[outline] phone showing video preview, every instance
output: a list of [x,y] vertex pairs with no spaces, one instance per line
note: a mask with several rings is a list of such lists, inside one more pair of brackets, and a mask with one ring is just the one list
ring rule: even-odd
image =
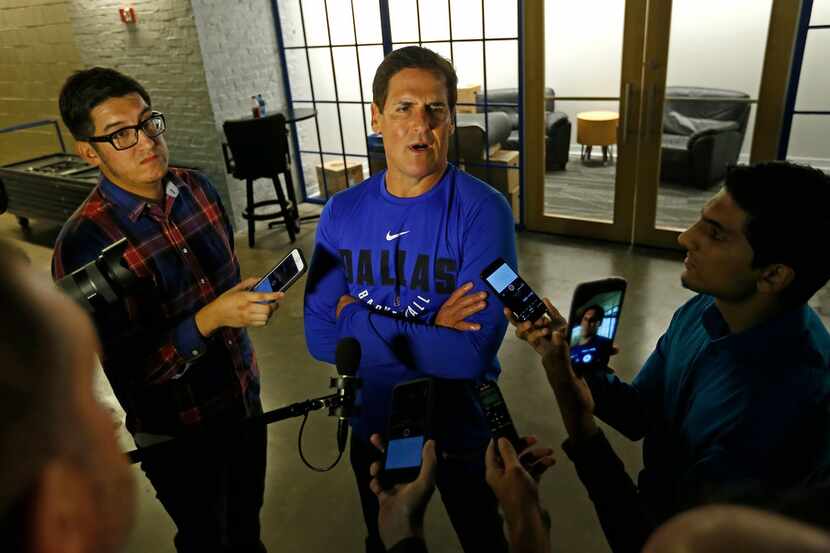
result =
[[607,367],[612,351],[614,339],[618,325],[623,292],[616,290],[597,294],[589,298],[575,309],[575,317],[570,330],[570,352],[572,365],[579,366]]

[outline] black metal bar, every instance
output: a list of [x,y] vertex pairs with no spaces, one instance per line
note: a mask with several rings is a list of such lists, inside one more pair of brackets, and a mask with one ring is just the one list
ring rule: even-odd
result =
[[818,110],[796,110],[792,112],[795,115],[830,115],[830,111]]
[[[280,58],[283,85],[286,101],[286,107],[291,108],[293,104],[290,79],[286,57],[278,4],[278,0],[271,0],[272,10],[272,14],[274,21],[278,51]],[[294,155],[297,162],[297,173],[303,202],[307,199],[306,185],[302,161],[300,154],[299,137],[296,121],[291,121],[291,143]]]
[[[301,153],[308,154],[316,154],[321,153],[324,155],[340,156],[343,153],[339,152],[333,152],[318,150],[301,150]],[[368,154],[346,154],[347,156],[352,157],[364,157],[369,158]]]
[[792,127],[792,123],[803,60],[812,9],[813,0],[803,0],[799,20],[799,27],[796,38],[791,67],[785,106],[785,111],[778,147],[778,160],[786,159]]
[[[363,92],[363,84],[359,49],[356,44],[355,51],[358,74],[358,84],[360,95],[360,101],[361,119],[363,123],[364,131],[364,136],[368,138],[368,129],[366,123],[366,115],[364,105],[366,104]],[[354,0],[350,0],[351,11],[353,27],[353,31],[355,38],[355,42],[357,43],[356,21],[354,5]],[[366,145],[367,155],[368,160],[368,142]],[[348,175],[347,177],[347,184],[348,182]]]
[[[352,101],[344,100],[337,101],[333,100],[318,100],[320,99],[314,101],[314,103],[321,104],[333,104],[337,103],[342,104],[371,104],[371,101],[365,101],[361,102],[356,100]],[[518,108],[520,104],[505,102],[494,103],[488,103],[488,106],[493,107],[509,107]],[[296,104],[305,103],[312,103],[312,100],[304,99],[300,99],[292,101]],[[477,106],[477,103],[459,102],[455,105],[470,106]]]
[[416,17],[418,37],[418,41],[419,47],[423,45],[421,28],[420,13],[420,0],[416,0]]
[[43,119],[40,120],[14,125],[0,129],[0,134],[7,133],[48,125],[54,125],[58,140],[60,144],[62,153],[66,153],[65,143],[62,134],[62,132],[56,119]]
[[[331,47],[343,47],[366,46],[385,46],[385,43],[358,43],[354,44],[350,43],[344,43],[340,44],[332,44]],[[297,46],[285,46],[286,51],[287,50],[320,49],[329,47],[329,45],[311,45],[307,47]],[[449,40],[439,39],[435,39],[431,40],[425,40],[419,41],[423,44],[430,44],[447,43]],[[491,41],[503,41],[518,40],[518,37],[493,37],[486,40]],[[482,42],[482,39],[476,38],[472,38],[470,39],[455,39],[455,42],[463,42],[467,43],[474,42]],[[395,43],[390,42],[390,45]]]
[[388,0],[379,0],[379,11],[381,26],[384,56],[388,55],[392,50],[391,25],[391,21]]
[[826,24],[824,25],[812,25],[808,26],[808,29],[812,30],[817,29],[825,29],[830,28],[830,24]]
[[[448,16],[449,41],[450,49],[450,62],[454,65],[454,46],[452,23],[452,11],[451,0],[447,0]],[[453,138],[455,146],[455,150],[456,156],[459,156],[460,148],[460,144],[457,129],[457,114],[455,109],[453,109],[453,123],[455,131],[453,134]],[[459,104],[456,102],[456,108]]]
[[[344,43],[328,45],[311,45],[306,48],[310,49],[321,49],[330,47],[347,47],[370,46],[383,46],[383,42],[375,43]],[[301,46],[289,46],[284,48],[287,50],[300,50],[307,49]]]
[[[312,104],[316,111],[316,95],[315,95],[308,48],[306,48],[305,53],[306,53],[307,69],[308,73],[310,90],[312,95]],[[304,17],[304,12],[302,6],[302,0],[298,0],[300,10],[301,24],[303,36],[303,44],[307,47],[308,43]],[[325,162],[322,153],[320,155],[320,162],[322,169],[324,195],[328,198],[327,179],[325,168]],[[319,118],[315,117],[314,119],[318,145],[321,149],[322,144],[321,140],[319,124]]]
[[523,0],[517,1],[518,11],[517,30],[518,38],[518,73],[519,105],[518,109],[519,127],[519,167],[520,171],[519,176],[519,216],[518,227],[523,229],[525,217],[524,197],[525,185],[525,163],[526,159],[525,152],[524,109],[524,53],[523,10]]
[[[481,14],[482,36],[483,89],[484,109],[485,115],[484,119],[485,125],[485,160],[488,165],[490,161],[489,135],[488,98],[487,75],[486,41],[485,20],[485,0],[481,0]],[[489,165],[486,170],[487,183],[491,181],[491,171]]]
[[[344,140],[342,118],[340,108],[339,96],[336,70],[332,46],[329,50],[335,97],[339,135],[341,147],[341,151],[346,181],[346,188],[349,184],[348,179],[348,162],[345,153],[345,144]],[[327,37],[330,45],[331,43],[331,37],[330,24],[328,10],[328,0],[324,0],[324,7],[326,22]],[[325,176],[325,165],[322,172]]]

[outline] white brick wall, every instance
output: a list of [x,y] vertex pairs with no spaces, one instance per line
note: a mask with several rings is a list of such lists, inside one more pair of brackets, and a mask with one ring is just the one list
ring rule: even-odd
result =
[[[266,101],[269,112],[284,110],[285,105],[280,64],[270,0],[192,0],[193,9],[211,104],[214,115],[214,128],[221,141],[224,136],[221,126],[225,120],[251,116],[251,95],[261,94]],[[228,175],[227,180],[231,201],[236,214],[238,228],[245,228],[245,221],[240,217],[246,201],[244,181],[239,181]],[[257,200],[276,198],[271,180],[261,179],[255,182],[255,196]]]
[[189,0],[135,0],[128,3],[136,9],[137,25],[126,25],[119,20],[118,8],[125,5],[122,1],[102,0],[76,0],[69,5],[77,44],[84,66],[108,66],[128,74],[143,84],[152,97],[153,106],[166,114],[169,127],[166,137],[170,148],[172,162],[203,169],[217,188],[232,218],[234,213],[227,189],[219,136],[216,131],[215,119],[208,91],[196,25]]

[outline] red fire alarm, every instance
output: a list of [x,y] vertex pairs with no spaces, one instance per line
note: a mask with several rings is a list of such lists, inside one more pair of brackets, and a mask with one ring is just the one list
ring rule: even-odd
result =
[[135,11],[133,7],[127,8],[119,8],[119,12],[120,18],[123,23],[130,24],[136,24],[137,20]]

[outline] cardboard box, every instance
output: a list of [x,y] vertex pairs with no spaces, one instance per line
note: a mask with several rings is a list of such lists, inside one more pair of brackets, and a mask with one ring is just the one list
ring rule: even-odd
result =
[[[457,103],[464,103],[475,104],[476,101],[475,94],[481,90],[481,85],[459,85],[457,88]],[[476,106],[474,105],[456,106],[456,113],[476,113]]]
[[514,218],[518,223],[520,216],[520,201],[519,197],[520,181],[520,175],[519,164],[520,152],[511,150],[498,150],[490,154],[489,184],[504,194],[513,209]]
[[[347,167],[342,160],[334,160],[316,166],[317,179],[321,197],[328,199],[337,192],[346,188],[358,184],[364,180],[362,163],[354,161],[348,161]],[[323,176],[325,170],[325,187]]]

